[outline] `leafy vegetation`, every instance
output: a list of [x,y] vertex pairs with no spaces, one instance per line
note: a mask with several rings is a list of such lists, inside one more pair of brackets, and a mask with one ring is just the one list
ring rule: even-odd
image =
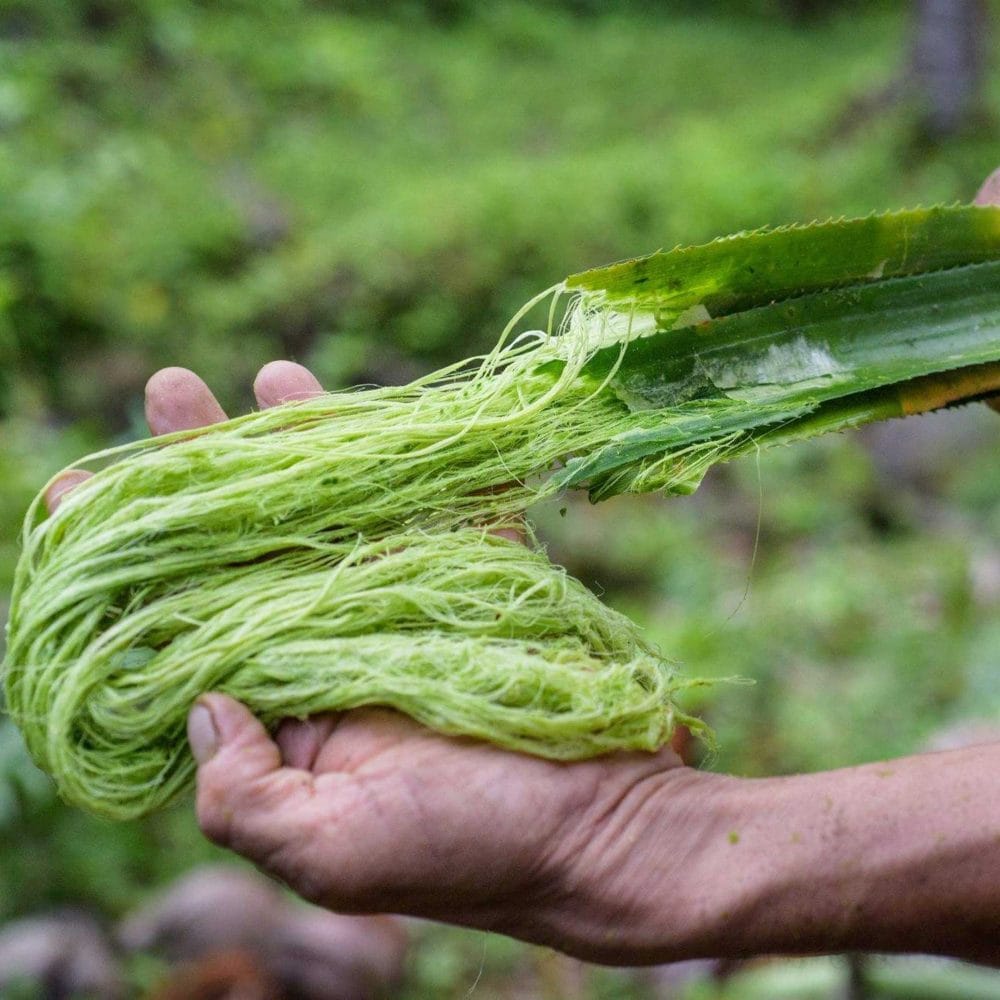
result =
[[[752,226],[967,199],[994,165],[996,142],[988,130],[919,156],[910,145],[910,109],[903,103],[866,118],[851,109],[898,72],[907,45],[903,11],[890,4],[858,8],[815,29],[743,13],[739,4],[714,17],[631,6],[589,17],[555,5],[484,4],[441,18],[394,6],[391,17],[353,14],[298,0],[261,4],[142,0],[87,3],[6,3],[0,20],[0,378],[0,595],[10,581],[21,512],[45,476],[92,447],[139,433],[142,380],[159,364],[184,363],[202,372],[234,410],[247,406],[247,385],[259,363],[281,354],[309,362],[330,386],[362,380],[396,382],[489,344],[517,304],[571,271]],[[692,672],[753,678],[754,686],[724,686],[700,704],[723,741],[715,766],[751,775],[828,767],[914,751],[943,726],[971,718],[996,721],[1000,706],[994,675],[1000,643],[1000,472],[997,418],[980,406],[770,452],[713,472],[695,497],[665,501],[621,497],[594,508],[576,497],[536,512],[554,557],[647,627],[649,637]],[[116,918],[160,883],[214,853],[199,837],[187,809],[132,825],[110,826],[60,806],[4,729],[0,752],[0,919],[71,901]],[[566,970],[537,950],[436,928],[414,954],[408,995],[464,996],[483,969],[474,996],[557,995]],[[583,970],[580,996],[656,996],[649,977]]]
[[861,32],[850,16],[812,32],[762,19],[673,17],[621,13],[581,19],[564,10],[520,4],[490,5],[445,29],[417,20],[360,18],[301,3],[203,5],[179,0],[98,6],[46,0],[12,7],[2,45],[8,71],[0,98],[4,156],[0,157],[0,249],[8,372],[38,383],[57,412],[123,421],[123,405],[152,367],[186,357],[234,402],[258,365],[278,352],[311,361],[328,381],[398,381],[415,369],[491,343],[499,326],[527,296],[572,271],[648,250],[759,225],[965,197],[991,165],[989,143],[977,138],[904,167],[906,114],[875,122],[844,138],[852,98],[882,84],[903,59],[905,39],[899,14],[875,10]]

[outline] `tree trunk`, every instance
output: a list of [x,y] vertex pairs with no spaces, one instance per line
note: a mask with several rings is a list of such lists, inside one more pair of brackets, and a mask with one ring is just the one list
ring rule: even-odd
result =
[[911,59],[911,71],[921,108],[921,127],[927,138],[936,141],[955,135],[969,126],[982,110],[981,96],[986,64],[988,21],[984,0],[915,0],[915,31]]

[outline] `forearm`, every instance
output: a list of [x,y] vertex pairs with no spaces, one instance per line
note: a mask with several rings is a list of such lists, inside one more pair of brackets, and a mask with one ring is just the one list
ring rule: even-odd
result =
[[997,923],[1000,912],[1000,745],[989,745],[819,774],[747,783],[748,807],[746,827],[732,846],[732,863],[751,872],[746,894],[734,913],[733,928],[740,949],[746,953],[859,950],[924,952],[994,962],[1000,957]]
[[[623,799],[574,868],[566,897],[544,936],[559,947],[598,961],[634,964],[713,956],[858,951],[906,951],[958,956],[986,962],[1000,961],[996,924],[1000,910],[1000,744],[816,774],[772,779],[738,779],[683,770],[666,773]],[[697,845],[679,854],[678,843]],[[692,836],[677,837],[682,824]]]

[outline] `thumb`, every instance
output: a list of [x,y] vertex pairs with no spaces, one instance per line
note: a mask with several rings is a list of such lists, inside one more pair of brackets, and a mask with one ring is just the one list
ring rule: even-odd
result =
[[249,792],[268,783],[267,779],[282,769],[280,751],[263,726],[244,705],[225,695],[214,693],[200,696],[188,716],[188,737],[192,752],[198,765],[197,783],[198,787],[197,806],[199,820],[206,835],[218,842],[228,842],[230,823],[234,813],[242,806]]
[[213,693],[201,696],[192,708],[188,721],[188,736],[192,751],[201,772],[224,768],[233,782],[243,782],[269,773],[281,766],[280,752],[262,725],[244,705],[225,695]]

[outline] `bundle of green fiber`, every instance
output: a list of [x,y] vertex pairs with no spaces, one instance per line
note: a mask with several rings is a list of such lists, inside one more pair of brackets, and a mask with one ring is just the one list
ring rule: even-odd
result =
[[69,801],[116,818],[139,816],[172,801],[189,786],[194,769],[184,738],[185,716],[199,693],[218,689],[242,700],[270,726],[284,717],[369,705],[393,707],[444,733],[474,736],[506,747],[558,759],[663,746],[682,715],[673,696],[688,684],[632,624],[551,563],[531,534],[525,546],[494,534],[533,504],[571,486],[587,486],[595,499],[625,491],[689,492],[713,463],[766,445],[986,395],[1000,387],[1000,212],[955,207],[746,235],[577,276],[529,304],[575,292],[561,331],[513,334],[528,307],[514,319],[492,353],[405,386],[333,393],[204,428],[112,449],[84,461],[100,468],[46,519],[40,494],[28,513],[12,599],[4,675],[7,706],[35,758]]

